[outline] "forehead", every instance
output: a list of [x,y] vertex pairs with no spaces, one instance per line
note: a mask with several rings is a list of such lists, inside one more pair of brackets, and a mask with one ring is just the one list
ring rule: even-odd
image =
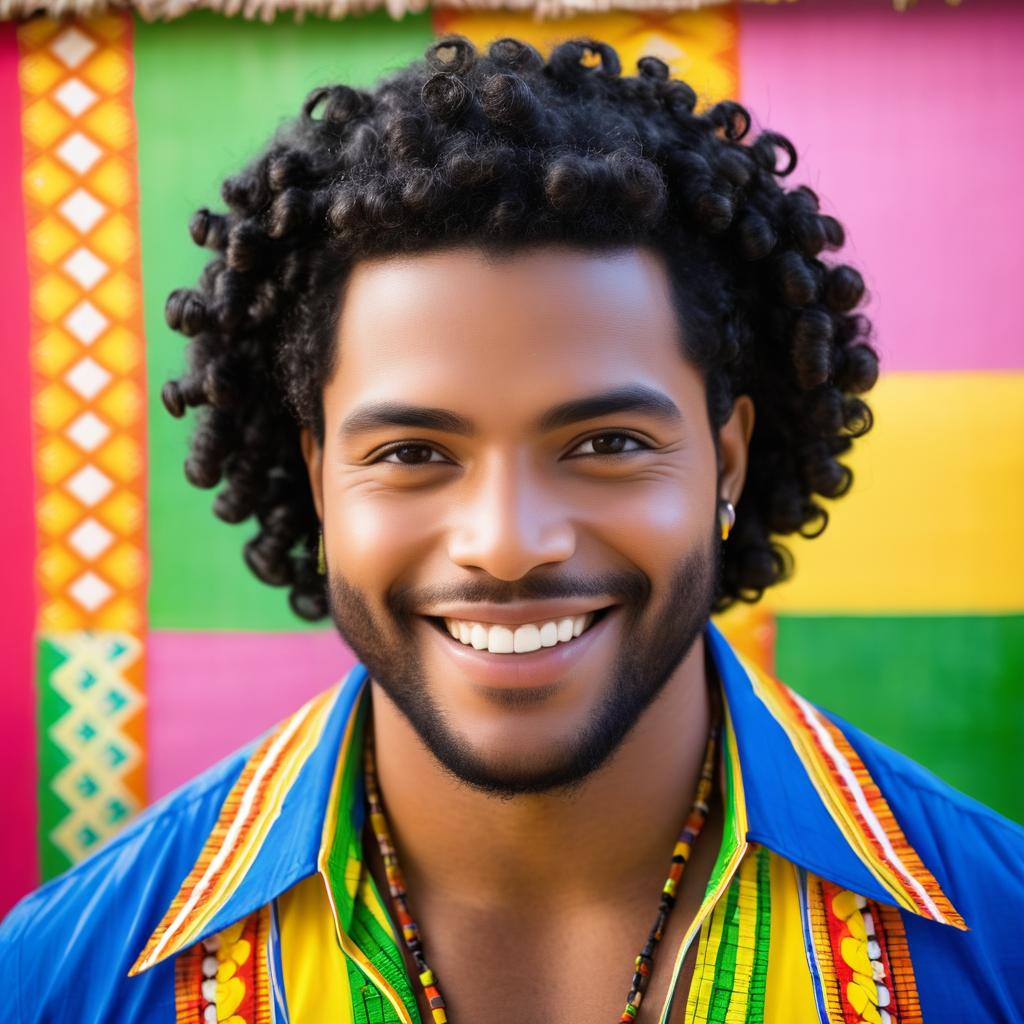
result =
[[661,258],[644,248],[593,252],[549,246],[494,258],[473,247],[357,263],[348,279],[338,329],[336,370],[325,395],[328,420],[356,403],[371,400],[402,401],[506,415],[532,415],[537,409],[579,395],[629,383],[646,384],[669,392],[682,403],[703,397],[702,384],[683,354],[680,323],[671,301],[668,278]]

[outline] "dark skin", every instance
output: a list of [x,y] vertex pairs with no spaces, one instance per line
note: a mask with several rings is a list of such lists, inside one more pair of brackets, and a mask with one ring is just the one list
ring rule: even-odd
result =
[[[424,698],[488,786],[468,784],[427,745],[387,686],[373,678],[373,726],[381,790],[425,948],[455,1024],[526,1024],[543,1018],[573,1024],[617,1019],[625,1003],[633,962],[650,929],[673,847],[696,787],[710,719],[706,654],[699,632],[608,758],[584,777],[545,790],[542,783],[571,763],[570,754],[615,685],[614,659],[632,631],[667,621],[673,571],[688,560],[711,556],[718,498],[739,501],[755,413],[748,397],[740,396],[713,444],[701,376],[684,357],[662,262],[641,248],[594,253],[548,247],[495,261],[472,247],[358,264],[351,273],[338,332],[340,359],[323,395],[326,428],[323,448],[305,431],[302,446],[324,535],[329,576],[343,579],[393,649],[416,660]],[[655,1020],[667,996],[676,951],[697,910],[721,840],[721,801],[716,799],[683,880],[639,1019]],[[605,618],[566,646],[530,653],[474,651],[439,630],[432,617],[513,626],[581,613],[591,606]],[[604,579],[617,571],[646,579],[651,592],[637,617],[600,592],[538,602],[508,600],[523,579]],[[552,424],[546,413],[578,399],[620,389],[625,383],[669,401]],[[382,401],[445,410],[464,420],[415,427],[363,422],[357,431],[340,432],[353,412]],[[398,588],[426,597],[408,632],[394,622],[387,596]],[[693,958],[691,948],[670,1019],[682,1021]],[[483,585],[493,601],[459,601],[459,586]]]

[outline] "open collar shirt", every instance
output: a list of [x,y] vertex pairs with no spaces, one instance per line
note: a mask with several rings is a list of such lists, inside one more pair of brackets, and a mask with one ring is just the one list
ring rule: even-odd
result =
[[[674,979],[696,943],[694,973],[681,1010],[674,983],[663,1006],[642,1006],[641,1019],[706,1024],[925,1024],[1024,1021],[1024,956],[1019,936],[1024,917],[1024,830],[944,784],[919,766],[819,708],[740,657],[710,622],[705,635],[722,685],[725,820],[722,842],[701,906],[678,949],[658,952],[674,959]],[[389,909],[363,859],[362,838],[366,809],[361,752],[370,694],[366,669],[357,664],[337,686],[319,695],[274,729],[147,810],[101,851],[23,900],[0,926],[0,989],[13,1022],[188,1022],[192,1024],[435,1024],[420,1014]]]

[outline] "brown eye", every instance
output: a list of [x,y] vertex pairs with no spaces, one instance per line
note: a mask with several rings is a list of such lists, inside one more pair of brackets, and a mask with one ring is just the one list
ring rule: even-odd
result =
[[420,464],[430,461],[433,450],[423,445],[405,445],[395,449],[391,454],[395,455],[396,460],[405,464]]
[[594,436],[579,444],[574,452],[583,455],[614,455],[641,450],[650,446],[631,435],[619,432],[610,432]]
[[378,461],[394,464],[411,465],[422,465],[430,463],[442,463],[446,461],[436,449],[426,444],[414,444],[410,443],[397,445],[382,454]]
[[592,440],[592,445],[595,452],[601,454],[616,454],[624,450],[627,439],[624,435],[612,435],[603,435]]

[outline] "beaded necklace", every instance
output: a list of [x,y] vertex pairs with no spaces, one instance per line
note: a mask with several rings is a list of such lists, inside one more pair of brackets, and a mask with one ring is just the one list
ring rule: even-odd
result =
[[[632,1024],[637,1017],[652,970],[655,950],[663,935],[668,917],[676,902],[678,885],[695,842],[707,819],[721,718],[720,702],[715,698],[713,714],[700,775],[689,814],[675,844],[668,876],[661,891],[655,923],[641,952],[635,959],[633,976],[625,1007],[619,1019],[620,1024]],[[448,1024],[446,1006],[435,977],[424,956],[418,926],[409,912],[407,891],[380,798],[373,746],[372,730],[367,730],[364,749],[365,783],[371,823],[380,850],[393,907],[407,948],[416,966],[417,973],[435,1024]]]

